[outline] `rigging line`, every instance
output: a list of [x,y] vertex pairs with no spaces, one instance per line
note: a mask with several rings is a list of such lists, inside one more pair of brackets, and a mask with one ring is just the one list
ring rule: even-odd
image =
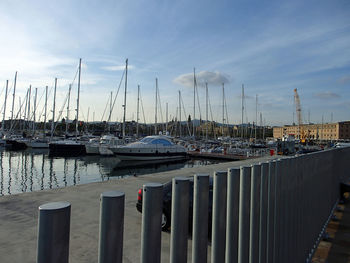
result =
[[144,122],[145,126],[146,124],[145,113],[144,112],[143,101],[141,95],[141,91],[140,94],[140,98],[142,111]]
[[229,122],[228,117],[227,104],[226,100],[225,91],[224,92],[224,105],[226,113],[226,122],[228,128]]
[[[33,113],[32,111],[31,116],[29,120],[32,120],[32,116],[34,120],[34,113],[38,108],[42,98],[45,93],[45,89],[44,91],[39,99],[39,101],[35,103],[37,104],[33,106],[36,106],[34,107],[33,108]],[[33,93],[33,97],[35,98],[35,96]],[[38,122],[40,119],[39,117],[39,119]]]
[[[12,82],[11,84],[9,80],[8,87],[8,91],[7,96],[8,98],[11,93],[13,84]],[[3,103],[1,111],[2,112],[4,107],[4,103]]]
[[118,95],[121,87],[121,85],[125,75],[126,69],[124,69],[121,79],[119,83],[118,89],[113,102],[112,107],[110,114],[109,119],[110,120],[112,112],[114,108],[116,101]]
[[195,85],[196,91],[197,101],[199,113],[200,121],[202,119],[201,110],[199,99],[199,97],[198,92],[199,94],[198,89],[197,82],[196,80]]
[[[20,106],[19,110],[18,110],[16,115],[14,119],[16,120],[22,111],[22,106],[24,105],[25,101],[24,99],[23,101],[20,105]],[[9,131],[11,132],[17,122],[13,120],[10,126],[10,130]]]
[[5,83],[0,93],[0,97],[1,97],[4,90],[5,90],[6,85]]
[[[60,119],[62,115],[66,104],[68,100],[69,94],[67,94],[63,104],[61,107],[61,109],[59,111],[58,118],[57,116],[56,125],[55,123],[53,131],[55,131],[58,125]],[[53,120],[54,122],[56,121],[54,120]]]
[[102,122],[106,111],[109,103],[109,101],[108,99],[103,113],[101,118],[101,122]]
[[163,114],[162,110],[160,97],[159,90],[158,88],[158,91],[157,96],[158,94],[159,109],[161,117],[162,127],[163,125],[163,132],[165,130],[164,123]]
[[[187,116],[184,105],[182,98],[182,95],[180,95],[180,99],[183,109],[185,116]],[[186,121],[188,130],[189,136],[191,136],[191,133],[188,121]]]
[[[45,104],[44,104],[41,111],[40,110],[39,119],[38,121],[40,121],[42,116],[43,116],[43,113],[45,109]],[[46,97],[49,97],[52,91],[53,87],[52,85],[48,93],[48,96]],[[46,92],[46,91],[47,90],[43,91]]]
[[72,82],[71,83],[72,87],[74,83],[78,74],[79,70],[79,66],[78,66],[74,77]]
[[211,125],[214,132],[214,138],[216,138],[216,135],[214,127],[214,121],[211,105],[210,98],[208,95],[208,101],[209,107],[211,118]]

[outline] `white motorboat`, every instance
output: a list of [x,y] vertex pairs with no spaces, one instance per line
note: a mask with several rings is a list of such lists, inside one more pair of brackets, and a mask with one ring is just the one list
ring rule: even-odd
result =
[[37,139],[29,140],[24,143],[28,146],[26,147],[33,148],[49,148],[49,143],[47,139],[38,139],[40,138]]
[[116,147],[110,147],[110,150],[113,151],[117,158],[121,160],[149,160],[172,159],[178,159],[185,158],[187,154],[185,147],[173,143],[168,136],[157,135],[159,136],[148,136],[139,141],[127,144],[122,146]]
[[93,138],[92,140],[91,138],[87,144],[85,144],[86,153],[89,154],[94,154],[98,155],[99,153],[100,140],[97,138]]
[[124,140],[118,138],[118,137],[111,135],[105,135],[103,136],[102,136],[100,144],[98,150],[100,155],[109,156],[114,155],[113,151],[109,148],[115,148],[125,144]]

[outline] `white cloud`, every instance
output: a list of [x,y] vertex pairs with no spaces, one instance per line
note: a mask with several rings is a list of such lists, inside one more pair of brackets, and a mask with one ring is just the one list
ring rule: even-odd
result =
[[[109,71],[123,71],[125,69],[125,65],[115,65],[111,66],[105,66],[101,67],[101,69]],[[128,69],[133,69],[136,68],[132,65],[128,65]]]
[[318,93],[314,94],[315,97],[321,99],[335,99],[340,98],[340,95],[337,94],[332,92],[321,92],[323,93]]
[[[218,85],[222,85],[222,83],[228,83],[230,82],[229,77],[228,75],[218,72],[219,71],[213,72],[206,71],[202,71],[196,74],[197,85],[198,84],[203,85],[203,84],[208,83],[208,85],[212,85],[216,86]],[[174,79],[173,81],[178,84],[182,85],[186,87],[193,87],[193,81],[194,83],[193,77],[193,73],[188,73],[179,76]]]

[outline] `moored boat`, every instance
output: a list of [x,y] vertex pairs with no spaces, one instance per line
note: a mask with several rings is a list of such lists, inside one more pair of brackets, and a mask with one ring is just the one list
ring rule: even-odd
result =
[[110,148],[116,156],[118,158],[121,160],[149,160],[172,159],[177,159],[186,158],[187,154],[185,147],[178,145],[173,143],[168,136],[159,135],[157,136],[148,136],[139,141],[135,142],[125,145],[117,147],[112,147]]

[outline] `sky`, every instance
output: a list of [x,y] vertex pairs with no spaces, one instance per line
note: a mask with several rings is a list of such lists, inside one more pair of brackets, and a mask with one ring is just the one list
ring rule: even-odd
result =
[[182,119],[193,113],[193,76],[195,70],[198,90],[195,118],[206,120],[206,96],[205,83],[207,83],[210,105],[208,120],[222,121],[223,82],[226,103],[227,121],[231,124],[241,124],[241,90],[244,83],[244,122],[254,122],[258,111],[258,125],[261,120],[268,125],[283,125],[297,122],[294,101],[294,88],[298,90],[301,102],[303,121],[317,123],[350,120],[350,0],[308,1],[222,1],[187,0],[167,1],[156,0],[114,1],[62,0],[58,1],[24,0],[1,0],[0,5],[0,106],[3,114],[6,80],[9,80],[9,91],[5,116],[7,120],[11,114],[14,74],[18,71],[14,116],[18,112],[20,103],[24,103],[27,90],[32,85],[31,106],[33,111],[35,89],[37,88],[37,104],[36,119],[43,119],[45,85],[49,87],[48,112],[52,114],[54,80],[57,78],[56,118],[65,117],[67,104],[63,104],[68,93],[69,84],[73,83],[70,104],[69,118],[74,120],[77,97],[77,81],[76,74],[80,57],[82,61],[79,119],[93,121],[107,120],[105,109],[109,110],[111,91],[115,97],[120,82],[121,86],[114,105],[111,121],[122,121],[125,80],[121,81],[127,58],[128,62],[126,113],[126,120],[136,120],[138,85],[140,85],[141,102],[140,121],[153,124],[155,116],[156,77],[158,81],[160,106],[158,110],[158,122],[166,119],[166,105],[168,105],[168,120],[178,117],[179,90],[183,101],[181,112]]

